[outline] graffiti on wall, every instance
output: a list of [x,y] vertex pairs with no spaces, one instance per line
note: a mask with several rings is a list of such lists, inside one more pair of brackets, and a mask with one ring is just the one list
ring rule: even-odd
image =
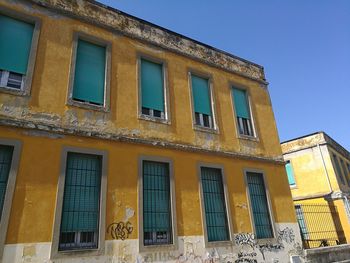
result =
[[256,236],[252,233],[240,233],[236,235],[235,234],[234,240],[236,245],[243,245],[241,246],[247,245],[253,248],[254,247],[256,242],[255,237]]
[[107,233],[110,234],[113,239],[119,239],[124,240],[129,237],[133,230],[133,227],[130,221],[124,222],[122,221],[120,222],[110,224],[107,228]]
[[278,242],[281,243],[284,241],[289,244],[293,243],[295,240],[295,235],[293,231],[293,229],[286,227],[285,229],[281,230],[278,231]]

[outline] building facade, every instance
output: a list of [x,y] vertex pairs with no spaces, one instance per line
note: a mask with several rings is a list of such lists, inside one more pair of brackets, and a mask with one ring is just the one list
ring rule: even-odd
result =
[[286,162],[286,168],[294,202],[298,221],[300,226],[302,238],[306,247],[313,247],[323,245],[332,245],[350,243],[350,153],[325,133],[319,132],[313,134],[308,135],[285,142],[281,143],[284,158]]
[[44,0],[20,1],[1,0],[0,5],[0,130],[1,200],[0,249],[3,262],[145,262],[289,262],[291,256],[299,254],[301,242],[266,81],[262,67],[252,63],[93,1]]

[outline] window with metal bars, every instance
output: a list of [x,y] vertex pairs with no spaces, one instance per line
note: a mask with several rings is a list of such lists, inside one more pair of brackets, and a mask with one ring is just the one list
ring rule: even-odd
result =
[[102,163],[102,156],[98,155],[86,154],[69,152],[67,155],[67,160],[65,181],[60,231],[59,250],[90,249],[97,248],[98,244],[100,207],[100,198]]
[[201,180],[203,195],[204,208],[206,225],[208,242],[223,241],[227,241],[230,239],[226,206],[224,189],[222,177],[221,169],[215,168],[201,167]]
[[1,145],[0,146],[0,221],[1,219],[2,211],[3,209],[6,191],[7,187],[8,179],[10,171],[12,159],[14,148],[13,146]]
[[296,215],[297,219],[301,234],[302,240],[307,240],[308,238],[308,232],[305,218],[303,210],[301,205],[295,205],[295,207]]
[[173,244],[172,223],[172,216],[170,194],[170,186],[169,165],[168,163],[149,161],[143,161],[143,226],[144,238],[143,242],[145,246],[151,245],[168,244]]
[[273,238],[273,231],[271,219],[266,192],[265,184],[264,181],[263,174],[259,173],[251,172],[247,172],[247,180],[250,199],[251,209],[253,215],[253,219],[255,228],[256,236],[259,239],[269,238]]

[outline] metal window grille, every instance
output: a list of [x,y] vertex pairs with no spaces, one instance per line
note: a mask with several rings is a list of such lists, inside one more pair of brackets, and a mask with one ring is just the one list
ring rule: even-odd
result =
[[203,192],[204,206],[207,229],[208,241],[225,241],[229,240],[229,230],[227,216],[227,212],[221,170],[214,168],[201,167],[201,180]]
[[239,129],[240,134],[250,136],[254,136],[252,127],[251,120],[246,118],[238,117],[237,118]]
[[296,215],[300,230],[301,234],[302,240],[307,240],[308,238],[308,234],[307,227],[304,215],[303,210],[301,206],[302,205],[295,205],[295,207]]
[[142,107],[142,114],[157,118],[164,119],[165,119],[165,115],[163,111],[155,110],[156,109],[151,109],[146,107]]
[[0,86],[14,89],[19,90],[23,88],[24,84],[24,75],[22,74],[17,73],[3,70],[0,70]]
[[247,178],[248,186],[253,215],[256,234],[258,239],[267,238],[273,238],[273,232],[268,204],[266,193],[265,184],[264,185],[263,175],[259,173],[247,172]]
[[9,174],[11,166],[12,158],[14,147],[5,145],[0,145],[0,220],[1,218],[3,208],[6,191]]
[[169,165],[168,163],[155,162],[151,161],[143,161],[143,217],[144,245],[171,244],[172,242],[172,228],[170,194],[170,188]]
[[[328,246],[340,244],[345,244],[346,242],[344,231],[342,227],[337,209],[335,205],[331,203],[327,204],[296,204],[295,207],[302,238],[303,240],[303,245],[305,249],[324,246]],[[301,217],[302,214],[302,220],[299,220]]]
[[101,171],[102,163],[102,157],[98,155],[75,153],[69,152],[67,156],[67,161],[65,183],[60,233],[59,250],[67,250],[97,248],[98,244],[98,237],[100,206]]
[[196,125],[198,125],[209,128],[213,128],[213,124],[212,117],[209,115],[201,113],[195,112],[195,119]]

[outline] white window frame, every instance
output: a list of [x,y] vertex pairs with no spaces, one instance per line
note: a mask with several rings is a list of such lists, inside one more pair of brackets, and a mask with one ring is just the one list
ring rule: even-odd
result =
[[[102,255],[104,253],[105,241],[106,206],[107,188],[107,176],[108,156],[107,151],[85,148],[64,146],[62,150],[61,156],[60,173],[58,181],[56,200],[56,210],[54,220],[53,232],[52,239],[50,259],[67,258],[77,257],[94,256]],[[99,227],[98,233],[97,242],[98,247],[94,249],[88,249],[82,248],[80,251],[79,249],[59,251],[60,230],[62,213],[64,192],[66,173],[67,157],[69,152],[79,153],[86,154],[98,155],[102,157],[101,181],[100,198],[100,204]]]
[[[138,102],[138,118],[142,120],[152,121],[156,122],[171,125],[170,108],[169,88],[168,81],[168,75],[167,71],[168,71],[167,61],[145,53],[137,52],[137,68]],[[142,111],[142,94],[141,71],[141,59],[154,63],[162,65],[163,77],[163,89],[164,99],[163,97],[164,103],[164,112],[161,112],[161,117],[154,116],[154,109],[149,109],[151,115],[144,114]]]
[[[178,247],[177,224],[176,215],[176,204],[175,187],[173,161],[172,159],[165,157],[154,156],[144,155],[140,155],[139,158],[138,168],[139,172],[138,185],[138,213],[139,217],[138,221],[139,239],[139,251],[142,252],[159,251],[159,249],[168,251],[172,250],[176,250]],[[170,187],[170,195],[172,227],[172,244],[144,245],[144,238],[143,215],[143,161],[151,161],[164,163],[168,163],[169,167]]]
[[[74,106],[87,109],[100,111],[109,112],[110,108],[110,93],[111,71],[111,52],[112,46],[111,42],[79,31],[75,31],[73,34],[73,38],[72,53],[70,70],[68,92],[67,105]],[[97,105],[92,103],[81,101],[76,100],[73,98],[74,84],[75,71],[77,55],[78,41],[81,40],[97,45],[105,47],[106,52],[105,57],[105,72],[104,95],[104,100],[103,105]]]
[[[253,114],[253,110],[252,106],[250,93],[248,88],[238,84],[237,83],[229,82],[229,86],[231,98],[232,107],[234,115],[234,121],[236,128],[236,130],[237,138],[250,140],[259,141],[259,137],[258,136],[254,118]],[[240,131],[240,125],[244,126],[243,125],[243,122],[239,121],[237,115],[235,106],[234,101],[233,89],[243,90],[245,92],[246,96],[246,102],[248,103],[248,107],[249,111],[251,128],[253,135],[249,135],[241,134]]]
[[[216,109],[214,97],[213,80],[213,78],[211,74],[200,72],[198,70],[194,69],[189,69],[188,72],[188,77],[190,92],[190,98],[192,117],[192,121],[193,129],[198,131],[215,133],[219,133],[219,128],[217,122],[216,113]],[[204,124],[203,118],[203,114],[200,113],[200,125],[196,124],[196,119],[194,105],[194,100],[192,82],[192,75],[202,78],[206,79],[208,80],[208,84],[210,100],[210,105],[212,113],[212,115],[209,119],[210,127],[207,127],[201,124]]]
[[246,198],[247,196],[249,210],[249,214],[254,235],[256,236],[256,230],[253,212],[252,207],[248,182],[247,175],[249,173],[258,173],[262,175],[264,184],[265,186],[265,190],[267,202],[270,218],[271,225],[273,237],[269,238],[263,238],[259,239],[256,237],[258,243],[262,243],[270,241],[272,242],[276,242],[277,241],[277,237],[276,233],[277,233],[275,220],[273,211],[272,206],[270,194],[269,187],[267,183],[265,172],[261,170],[257,169],[246,168],[245,170],[244,168],[244,176],[246,187]]
[[[31,92],[32,83],[34,72],[35,65],[38,46],[40,32],[41,26],[41,18],[15,11],[2,6],[0,11],[0,15],[4,15],[23,22],[33,24],[34,26],[30,51],[28,61],[27,70],[26,74],[22,75],[22,81],[21,88],[19,89],[8,87],[7,84],[8,77],[2,76],[0,83],[0,92],[8,93],[10,94],[24,96],[29,96]],[[8,71],[2,70],[3,74],[8,76]]]
[[[214,247],[218,247],[229,246],[233,245],[233,225],[231,215],[231,211],[230,207],[229,196],[226,178],[224,171],[224,166],[219,164],[207,163],[199,162],[197,165],[197,171],[199,186],[200,201],[201,213],[205,247],[207,248]],[[224,196],[225,200],[226,212],[228,228],[229,240],[225,241],[213,241],[209,242],[208,239],[207,224],[206,219],[204,199],[203,189],[201,177],[201,168],[210,168],[219,169],[221,172],[222,181],[224,190]]]
[[20,157],[21,153],[22,145],[21,141],[17,140],[11,139],[0,138],[0,145],[10,146],[14,147],[12,157],[11,166],[8,179],[7,184],[4,201],[1,217],[0,224],[0,263],[3,254],[4,246],[6,238],[10,216],[12,202],[14,194],[17,175],[19,167]]

